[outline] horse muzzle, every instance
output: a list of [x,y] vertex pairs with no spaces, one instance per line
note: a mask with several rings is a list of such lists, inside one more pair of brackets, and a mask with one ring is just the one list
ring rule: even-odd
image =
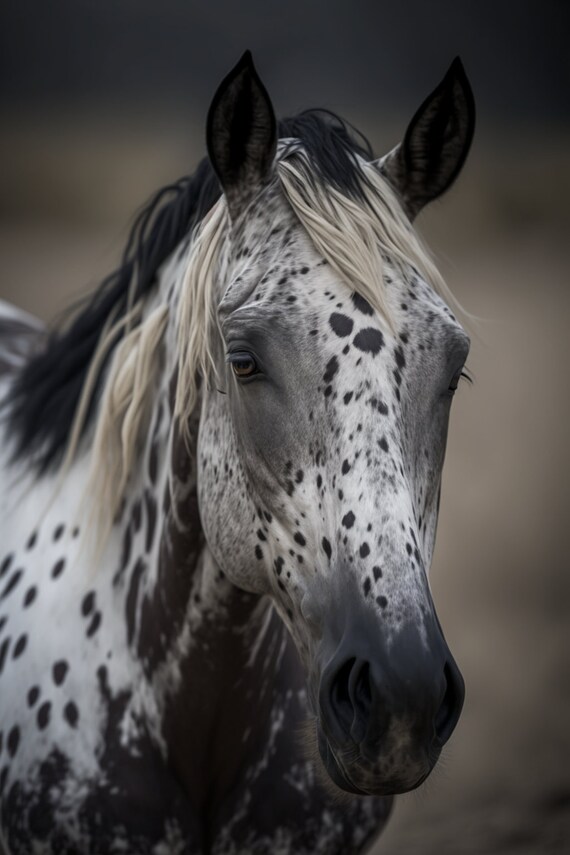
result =
[[317,730],[320,755],[330,777],[343,790],[359,794],[391,795],[415,789],[427,778],[458,721],[464,700],[464,681],[448,648],[434,613],[430,626],[421,631],[415,626],[404,627],[396,636],[384,639],[375,619],[364,619],[361,612],[358,621],[348,621],[341,641],[328,655],[321,649],[319,658],[322,663],[318,693]]

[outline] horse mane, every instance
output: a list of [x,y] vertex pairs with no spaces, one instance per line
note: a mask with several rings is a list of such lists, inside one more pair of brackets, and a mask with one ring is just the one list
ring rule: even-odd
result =
[[[124,488],[141,415],[145,389],[152,366],[147,354],[155,352],[167,322],[168,307],[160,307],[148,317],[143,317],[143,308],[156,289],[158,269],[185,238],[190,240],[189,260],[178,307],[179,363],[176,415],[187,416],[196,402],[198,373],[207,381],[212,365],[213,302],[212,298],[214,271],[226,232],[227,213],[218,182],[208,159],[203,159],[194,173],[158,191],[133,222],[120,265],[71,315],[54,326],[42,350],[31,358],[16,376],[9,399],[8,423],[14,440],[14,459],[24,460],[40,474],[56,469],[70,449],[74,452],[97,415],[94,447],[103,453],[111,432],[122,433],[122,451],[118,454],[119,480]],[[327,110],[309,110],[279,123],[280,148],[277,166],[278,178],[285,195],[316,246],[337,272],[389,321],[383,284],[383,254],[409,270],[411,263],[439,291],[447,294],[445,284],[414,232],[390,185],[370,162],[374,156],[369,142],[346,122]]]
[[[7,418],[11,434],[15,440],[14,459],[25,460],[42,475],[60,464],[68,443],[75,415],[90,368],[104,333],[112,323],[124,319],[134,306],[141,303],[155,288],[157,271],[164,261],[201,220],[220,195],[219,185],[207,161],[202,161],[193,175],[184,177],[158,191],[141,210],[132,224],[119,266],[103,280],[97,289],[66,312],[52,328],[43,348],[26,364],[16,378],[6,404],[9,408]],[[93,419],[101,380],[114,349],[120,341],[119,336],[99,368],[82,429],[83,434]]]

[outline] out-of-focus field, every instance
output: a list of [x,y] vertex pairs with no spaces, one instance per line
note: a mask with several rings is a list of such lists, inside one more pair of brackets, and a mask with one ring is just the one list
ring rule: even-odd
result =
[[[435,599],[447,638],[467,681],[467,698],[463,716],[438,769],[420,791],[400,799],[391,824],[373,852],[400,855],[489,855],[514,852],[532,854],[570,852],[570,575],[568,571],[569,445],[570,237],[568,139],[559,134],[537,140],[523,132],[477,142],[466,171],[450,194],[421,217],[420,225],[460,302],[483,320],[471,327],[473,343],[469,366],[476,381],[472,388],[462,384],[453,407],[437,549],[431,576]],[[49,319],[109,270],[122,246],[129,217],[151,191],[193,167],[202,152],[202,134],[169,125],[112,121],[105,124],[79,122],[75,117],[47,120],[38,128],[22,119],[6,123],[0,141],[0,296]]]

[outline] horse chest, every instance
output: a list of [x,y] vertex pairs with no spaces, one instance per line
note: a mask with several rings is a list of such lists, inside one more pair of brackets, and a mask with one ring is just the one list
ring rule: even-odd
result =
[[306,715],[304,692],[288,691],[277,699],[270,716],[268,738],[254,761],[247,765],[239,784],[218,809],[214,823],[216,832],[209,851],[214,855],[245,855],[250,852],[259,855],[356,855],[365,851],[371,841],[383,828],[391,809],[392,799],[352,799],[342,803],[315,773],[315,768],[300,745],[299,735]]

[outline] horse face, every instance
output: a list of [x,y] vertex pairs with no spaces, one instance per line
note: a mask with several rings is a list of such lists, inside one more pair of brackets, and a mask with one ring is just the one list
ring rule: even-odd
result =
[[204,406],[199,443],[200,510],[208,542],[222,570],[240,588],[270,595],[290,631],[309,674],[309,691],[322,755],[331,776],[341,787],[358,792],[391,793],[412,788],[426,777],[457,720],[463,697],[462,680],[441,633],[425,577],[431,560],[451,398],[467,354],[469,341],[442,301],[411,269],[405,281],[393,273],[388,293],[395,331],[320,258],[276,191],[269,190],[232,248],[236,257],[251,243],[269,210],[277,232],[248,267],[234,266],[233,285],[220,305],[221,344],[219,389],[210,389]]
[[332,780],[341,788],[356,793],[390,794],[416,788],[428,775],[458,719],[463,701],[463,681],[444,639],[429,592],[427,573],[432,555],[451,398],[467,356],[468,339],[446,305],[412,268],[384,259],[387,311],[385,318],[351,288],[315,248],[258,158],[257,196],[226,193],[233,228],[231,247],[223,269],[219,315],[218,384],[205,392],[198,447],[200,510],[206,538],[219,566],[239,588],[269,595],[291,634],[307,671],[309,696],[321,758]]

